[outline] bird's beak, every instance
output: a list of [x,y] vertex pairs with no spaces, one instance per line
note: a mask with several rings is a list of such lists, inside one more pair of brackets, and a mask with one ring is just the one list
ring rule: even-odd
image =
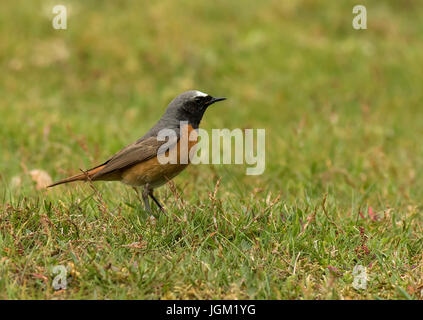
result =
[[224,97],[213,97],[205,104],[208,106],[209,106],[214,103],[220,101],[226,100],[226,98]]

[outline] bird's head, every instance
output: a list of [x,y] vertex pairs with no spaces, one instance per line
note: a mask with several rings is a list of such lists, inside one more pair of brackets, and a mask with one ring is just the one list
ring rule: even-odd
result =
[[167,109],[166,113],[170,113],[181,121],[187,121],[194,125],[194,126],[198,126],[205,112],[209,106],[219,101],[225,100],[227,98],[219,97],[214,97],[210,95],[197,90],[190,90],[179,95],[170,102]]

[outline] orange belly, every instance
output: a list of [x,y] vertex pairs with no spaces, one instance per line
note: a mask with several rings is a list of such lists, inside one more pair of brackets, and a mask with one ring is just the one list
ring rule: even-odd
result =
[[[182,130],[183,135],[174,148],[177,148],[178,159],[178,163],[174,164],[169,163],[165,164],[160,163],[157,157],[151,159],[137,164],[129,168],[122,173],[122,182],[132,186],[142,186],[148,184],[153,188],[160,186],[173,178],[186,168],[189,164],[180,164],[180,156],[181,152],[190,152],[192,147],[196,145],[198,138],[197,133],[190,134],[194,130],[191,125],[188,125],[187,131],[184,127]],[[188,151],[184,151],[185,147],[181,145],[181,140],[189,142],[187,144]],[[188,138],[191,134],[192,141],[191,142]],[[188,136],[185,135],[187,132]],[[189,155],[188,158],[188,163],[189,161]]]

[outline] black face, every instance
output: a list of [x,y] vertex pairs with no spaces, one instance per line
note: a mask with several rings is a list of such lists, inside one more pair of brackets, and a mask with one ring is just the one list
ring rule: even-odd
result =
[[205,96],[198,96],[194,97],[194,100],[196,104],[202,108],[206,108],[212,104],[219,101],[221,101],[227,99],[223,97],[219,97],[215,98],[209,95]]
[[196,90],[192,90],[183,93],[174,99],[169,105],[166,113],[168,118],[174,118],[180,121],[189,121],[194,127],[198,127],[198,125],[203,117],[204,113],[208,107],[216,102],[221,101],[227,99],[222,97],[213,97]]
[[183,108],[183,109],[190,114],[196,116],[202,117],[206,109],[211,105],[216,102],[221,101],[226,99],[227,98],[220,97],[216,97],[216,98],[209,95],[198,95],[196,96],[191,97],[184,103]]

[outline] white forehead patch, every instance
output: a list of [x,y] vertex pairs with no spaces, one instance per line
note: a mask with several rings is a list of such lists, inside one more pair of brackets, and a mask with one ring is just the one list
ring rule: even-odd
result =
[[195,92],[194,90],[194,95],[195,97],[200,96],[204,97],[209,95],[200,91],[196,90]]

